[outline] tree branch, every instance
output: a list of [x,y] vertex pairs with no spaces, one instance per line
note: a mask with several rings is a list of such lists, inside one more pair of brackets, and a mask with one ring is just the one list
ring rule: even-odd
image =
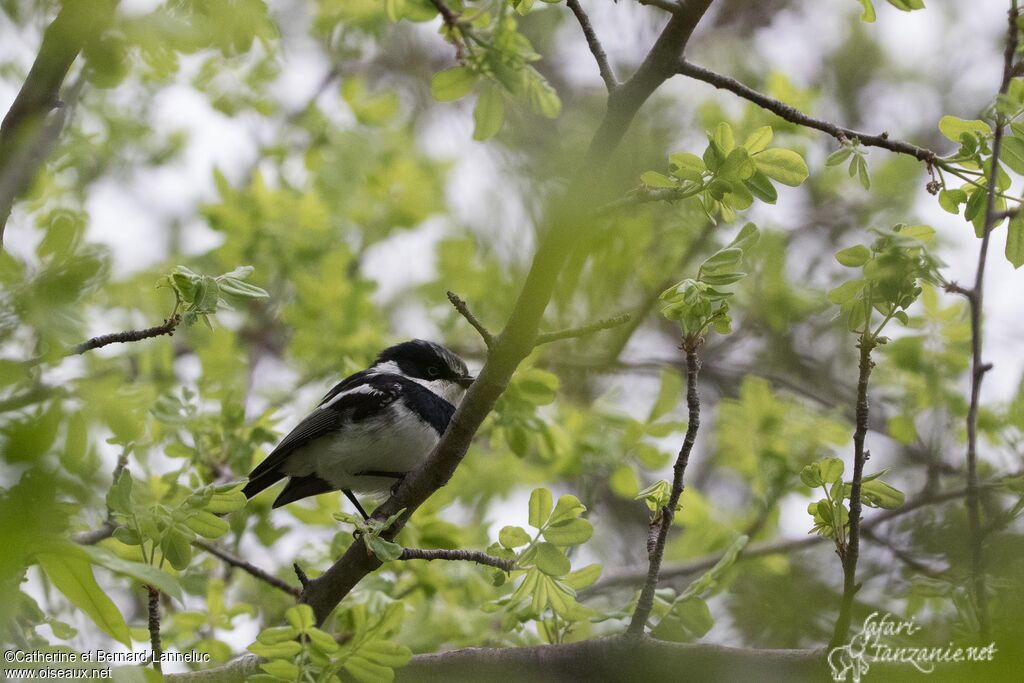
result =
[[[519,364],[533,350],[539,325],[578,232],[586,227],[584,207],[595,206],[593,177],[604,169],[640,107],[659,86],[674,73],[683,50],[691,34],[713,0],[691,0],[685,10],[673,15],[636,73],[627,81],[611,92],[604,118],[594,135],[582,164],[561,201],[556,203],[548,215],[548,221],[539,232],[542,236],[525,281],[504,329],[493,341],[486,362],[457,409],[440,441],[423,465],[404,479],[393,496],[374,511],[373,517],[382,520],[401,513],[384,535],[390,540],[399,532],[416,509],[451,478],[464,457],[477,430],[493,408]],[[381,566],[380,561],[368,552],[362,539],[357,539],[327,571],[309,582],[303,592],[302,600],[313,607],[318,622],[322,623],[339,602],[368,574]]]
[[431,3],[437,10],[447,30],[449,36],[455,48],[457,62],[461,64],[464,62],[464,46],[460,37],[459,14],[455,12],[441,0],[430,0]]
[[837,647],[846,642],[851,622],[854,597],[860,586],[856,582],[856,571],[859,555],[862,505],[861,493],[864,465],[869,456],[865,446],[869,418],[868,387],[870,374],[874,364],[870,357],[876,341],[871,333],[869,315],[859,342],[859,368],[855,422],[853,471],[850,494],[849,517],[849,535],[845,545],[837,543],[844,573],[843,593],[831,643],[831,647]]
[[605,84],[610,93],[618,84],[603,47],[598,38],[588,16],[580,5],[578,0],[567,0],[567,4],[579,23],[590,50],[597,64],[601,77]]
[[[643,681],[654,682],[755,680],[761,682],[826,680],[827,670],[824,650],[777,650],[738,648],[718,645],[674,643],[649,639],[613,637],[593,639],[569,644],[502,648],[467,648],[414,656],[408,665],[394,670],[395,680],[419,683],[467,683],[485,680],[546,681]],[[166,683],[238,683],[259,672],[260,657],[245,655],[221,666],[201,671],[166,675]]]
[[5,226],[15,201],[24,192],[60,130],[64,120],[59,114],[56,120],[47,122],[47,118],[51,111],[60,106],[59,93],[69,69],[86,43],[97,36],[110,20],[115,3],[108,0],[90,3],[65,3],[51,24],[45,30],[40,48],[26,79],[0,126],[0,243],[2,243]]
[[148,628],[150,636],[151,652],[151,662],[154,669],[158,672],[162,672],[162,666],[161,662],[162,650],[160,631],[160,616],[159,609],[160,591],[152,586],[145,585],[148,595],[147,609],[148,613]]
[[[988,641],[990,628],[983,551],[984,535],[982,531],[977,468],[977,427],[981,387],[985,374],[993,366],[983,361],[983,332],[982,319],[984,292],[984,277],[991,232],[998,219],[995,205],[997,191],[997,169],[1001,151],[1006,118],[997,108],[996,121],[992,147],[985,217],[974,284],[972,289],[966,292],[959,288],[969,303],[971,335],[971,383],[969,408],[966,418],[967,442],[966,458],[967,468],[967,500],[971,561],[971,581],[972,595],[978,612],[979,634],[982,641]],[[1004,69],[999,94],[1006,94],[1013,75],[1013,60],[1018,44],[1018,0],[1011,0],[1008,16],[1008,26],[1004,54]]]
[[79,355],[115,343],[130,343],[164,335],[172,336],[181,321],[181,316],[175,313],[171,318],[167,319],[160,325],[140,330],[130,330],[93,337],[75,346],[69,351],[69,355]]
[[684,440],[673,469],[673,479],[670,497],[668,502],[651,521],[652,530],[660,522],[653,544],[649,543],[649,566],[646,579],[627,632],[632,635],[643,635],[652,609],[668,532],[672,524],[684,486],[683,478],[700,424],[700,404],[697,388],[697,381],[700,365],[695,348],[687,345],[685,350],[687,365],[687,390],[688,422]]
[[244,571],[254,577],[296,598],[300,597],[301,593],[300,589],[292,586],[283,580],[243,559],[239,558],[216,546],[204,540],[198,539],[193,541],[192,545],[206,551],[230,565]]
[[682,10],[683,8],[679,0],[639,0],[639,4],[646,6],[651,6],[656,7],[673,14]]
[[447,291],[447,297],[453,306],[480,335],[489,350],[494,346],[495,340],[494,336],[476,317],[469,309],[467,303],[453,292]]
[[767,96],[735,80],[682,60],[678,68],[678,73],[707,83],[717,88],[727,90],[767,110],[792,123],[825,132],[841,142],[856,139],[863,145],[877,147],[898,153],[912,156],[928,164],[935,164],[938,159],[938,154],[931,150],[898,140],[890,139],[887,133],[873,135],[860,132],[809,116],[791,106]]
[[399,559],[404,561],[409,560],[422,560],[431,561],[436,560],[467,561],[497,568],[510,573],[515,567],[515,561],[492,556],[482,552],[457,549],[424,549],[404,548]]
[[542,334],[538,335],[535,341],[535,346],[538,346],[570,338],[577,338],[587,336],[596,332],[613,328],[626,323],[632,318],[629,314],[621,314],[612,318],[604,319],[592,324],[576,328],[571,328],[555,332]]

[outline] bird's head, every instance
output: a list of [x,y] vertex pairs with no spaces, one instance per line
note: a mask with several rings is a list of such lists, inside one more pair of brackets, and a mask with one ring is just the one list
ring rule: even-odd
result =
[[426,386],[453,404],[457,404],[475,378],[470,374],[464,361],[443,345],[420,339],[414,339],[388,348],[381,352],[374,363],[372,369],[403,375]]

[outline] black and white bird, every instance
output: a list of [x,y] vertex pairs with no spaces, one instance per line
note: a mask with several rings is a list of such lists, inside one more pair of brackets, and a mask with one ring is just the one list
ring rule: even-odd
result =
[[331,389],[312,412],[302,420],[250,474],[244,493],[249,499],[284,478],[290,479],[272,505],[276,508],[300,499],[336,490],[342,491],[363,517],[368,517],[353,492],[383,496],[406,474],[421,465],[440,439],[466,390],[474,380],[462,359],[441,344],[417,339],[386,348],[369,368],[347,377]]

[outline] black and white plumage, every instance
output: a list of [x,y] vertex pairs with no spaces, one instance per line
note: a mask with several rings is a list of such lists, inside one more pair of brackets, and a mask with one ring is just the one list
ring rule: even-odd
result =
[[386,493],[406,474],[421,465],[445,431],[458,403],[473,380],[463,360],[442,345],[418,339],[393,346],[383,351],[369,368],[347,377],[329,391],[314,410],[298,424],[250,474],[243,493],[250,498],[284,478],[290,479],[273,504],[275,508],[303,498],[335,490],[342,490],[362,515],[366,515],[353,492],[381,495]]

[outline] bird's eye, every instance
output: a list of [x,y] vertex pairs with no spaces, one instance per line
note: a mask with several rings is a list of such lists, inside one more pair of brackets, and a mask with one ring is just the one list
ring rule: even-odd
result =
[[439,370],[437,366],[430,366],[427,370],[427,374],[431,377],[435,377],[439,375]]

